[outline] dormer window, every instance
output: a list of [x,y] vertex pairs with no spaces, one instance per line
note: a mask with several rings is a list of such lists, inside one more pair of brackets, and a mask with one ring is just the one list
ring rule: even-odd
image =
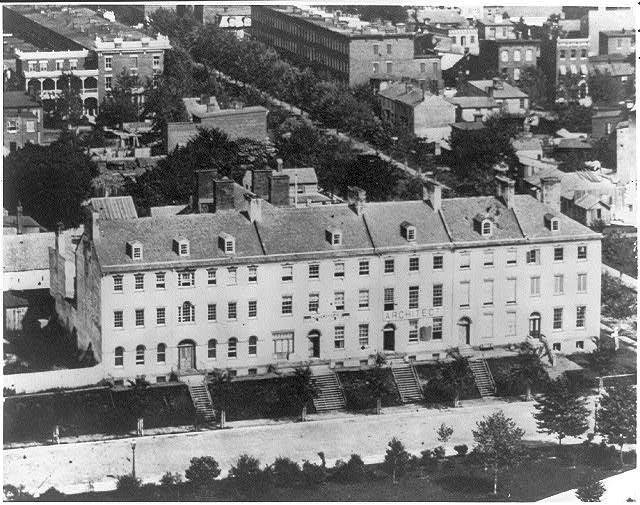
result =
[[486,236],[491,235],[492,231],[492,224],[490,220],[483,220],[482,223],[482,232],[481,232],[483,236]]
[[235,238],[231,235],[223,232],[219,236],[219,246],[225,254],[235,254]]
[[401,235],[408,241],[412,242],[416,240],[416,230],[415,226],[405,220],[401,225]]
[[555,216],[552,214],[547,213],[544,217],[545,226],[550,230],[556,232],[554,231],[559,231],[559,219]]
[[132,242],[127,242],[126,247],[126,252],[129,257],[134,260],[143,260],[143,247],[140,241],[134,241]]
[[483,236],[491,236],[493,232],[493,228],[494,224],[492,218],[482,213],[478,213],[473,219],[474,230]]
[[335,227],[331,227],[326,230],[326,238],[331,245],[342,245],[342,231]]
[[174,239],[173,246],[174,252],[180,256],[190,256],[190,246],[189,241],[183,238]]

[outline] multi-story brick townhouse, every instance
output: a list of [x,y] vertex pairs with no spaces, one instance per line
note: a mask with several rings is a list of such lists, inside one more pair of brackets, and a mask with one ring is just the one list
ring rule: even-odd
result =
[[99,105],[115,84],[120,73],[125,69],[131,74],[138,76],[141,86],[138,91],[141,99],[144,84],[163,72],[165,51],[171,48],[168,38],[160,34],[155,37],[150,37],[139,31],[116,22],[106,19],[93,10],[77,6],[70,7],[54,6],[15,6],[3,7],[3,29],[12,33],[38,49],[26,51],[16,50],[16,72],[25,90],[42,99],[53,99],[60,93],[63,74],[73,76],[73,85],[77,88],[82,98],[86,116],[95,116]]
[[[423,201],[366,203],[362,190],[355,190],[348,203],[304,208],[271,205],[227,179],[201,180],[193,206],[201,213],[103,221],[95,211],[76,252],[76,327],[80,342],[91,343],[107,374],[116,379],[142,375],[164,381],[168,374],[229,368],[239,375],[264,373],[269,366],[366,366],[381,352],[395,359],[428,360],[443,358],[448,347],[502,345],[524,341],[527,335],[545,335],[555,350],[568,353],[587,348],[600,329],[600,235],[527,195],[513,195],[514,182],[502,177],[497,180],[499,196],[442,199],[440,186],[428,181]],[[545,190],[545,201],[560,195]]]
[[316,9],[305,10],[294,7],[278,8],[271,6],[252,6],[252,24],[250,33],[255,39],[272,46],[290,57],[302,60],[332,74],[338,79],[352,86],[374,81],[395,80],[406,77],[421,81],[433,90],[442,88],[440,56],[416,50],[415,32],[408,31],[406,25],[400,24],[394,25],[376,26],[348,17],[343,17],[339,11],[330,13]]
[[573,37],[568,36],[562,37],[553,37],[542,39],[541,44],[541,67],[547,77],[554,97],[559,98],[572,99],[566,93],[558,93],[558,89],[562,87],[573,75],[577,78],[577,94],[573,99],[584,99],[588,94],[588,85],[587,81],[589,58],[589,38]]

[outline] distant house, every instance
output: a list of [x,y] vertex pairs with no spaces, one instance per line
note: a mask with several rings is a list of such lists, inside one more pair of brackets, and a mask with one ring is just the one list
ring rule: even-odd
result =
[[635,51],[635,32],[632,30],[610,30],[599,32],[599,55],[619,54],[628,55]]
[[628,61],[628,57],[620,54],[611,54],[613,55],[595,56],[590,57],[588,66],[589,74],[592,74],[598,72],[602,74],[607,74],[623,83],[635,78],[635,66]]
[[610,107],[603,106],[599,107],[593,107],[592,112],[591,124],[592,124],[591,138],[597,140],[603,137],[607,136],[616,131],[616,125],[623,120],[624,115],[621,107],[617,106]]
[[212,105],[208,104],[205,111],[200,108],[192,107],[190,113],[192,118],[192,122],[168,122],[164,131],[164,145],[168,154],[177,147],[186,145],[190,139],[197,135],[199,128],[219,129],[228,135],[230,139],[249,138],[259,141],[268,141],[267,124],[267,118],[268,110],[261,106],[240,107],[231,109],[215,110]]
[[440,96],[427,93],[407,83],[397,83],[379,91],[377,96],[380,104],[383,119],[392,123],[401,129],[410,132],[418,137],[425,138],[431,141],[438,142],[443,138],[447,138],[450,133],[450,124],[456,120],[456,107]]
[[530,105],[529,96],[518,88],[498,78],[493,79],[475,80],[471,80],[466,83],[464,90],[464,95],[479,96],[487,96],[493,98],[498,104],[502,106],[502,111],[506,113],[523,115],[527,113]]
[[494,98],[487,96],[456,96],[445,99],[456,107],[456,122],[481,122],[485,121],[491,116],[501,112],[502,107]]
[[[525,191],[540,200],[545,189],[545,184],[550,185],[558,194],[561,212],[587,226],[591,226],[596,220],[601,220],[608,224],[611,220],[618,200],[624,196],[623,191],[613,173],[606,174],[601,169],[597,171],[585,170],[573,172],[564,172],[555,167],[549,166],[524,179],[524,187]],[[557,180],[557,186],[555,182],[548,182]]]
[[25,92],[21,91],[7,91],[3,93],[3,145],[6,151],[12,152],[19,148],[21,148],[27,143],[40,144],[41,140],[42,121],[43,113],[42,105]]

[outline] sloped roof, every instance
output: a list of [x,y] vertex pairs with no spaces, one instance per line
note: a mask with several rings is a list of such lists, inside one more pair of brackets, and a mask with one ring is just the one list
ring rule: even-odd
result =
[[90,203],[94,210],[100,214],[100,219],[105,220],[136,219],[138,216],[132,197],[127,195],[128,196],[101,197],[91,198]]
[[501,106],[494,100],[496,99],[486,96],[453,96],[453,97],[444,99],[462,108],[496,108]]
[[580,207],[588,210],[594,207],[594,206],[601,205],[609,209],[609,206],[603,202],[597,196],[590,193],[588,193],[575,200],[574,199],[574,204]]
[[294,184],[296,174],[298,184],[317,184],[318,181],[315,169],[312,167],[300,167],[298,168],[287,168],[282,170],[282,174],[283,173],[289,176],[289,183],[290,185]]
[[528,98],[528,95],[516,87],[511,85],[501,80],[502,88],[495,88],[492,80],[486,79],[488,80],[472,80],[468,81],[468,84],[475,87],[485,93],[487,88],[493,88],[493,98],[497,99],[520,98]]
[[553,166],[548,166],[531,176],[524,179],[529,184],[536,187],[540,187],[542,178],[551,177],[556,177],[560,179],[561,191],[562,197],[573,200],[575,191],[599,191],[605,193],[609,193],[615,190],[615,185],[611,180],[595,172],[588,171],[564,172]]
[[379,91],[379,95],[390,100],[404,103],[411,106],[415,106],[423,101],[425,95],[421,89],[411,87],[403,83],[398,83],[390,86],[383,90]]
[[183,211],[189,207],[183,204],[181,205],[170,205],[154,207],[150,207],[150,215],[153,217],[160,217],[176,215],[180,214]]
[[3,109],[18,108],[37,108],[42,106],[34,100],[30,95],[23,91],[4,91],[3,94]]
[[[459,198],[446,199],[442,200],[442,210],[445,220],[450,230],[453,241],[489,241],[497,239],[516,239],[523,238],[512,210],[508,209],[502,201],[491,196],[481,197]],[[489,236],[483,236],[475,230],[473,220],[478,214],[490,218],[494,224],[494,232]]]
[[[48,230],[41,225],[30,216],[22,215],[22,223],[23,227],[28,228],[39,228],[40,231],[45,232]],[[3,228],[17,228],[17,215],[3,215]]]
[[223,109],[216,111],[206,112],[197,111],[193,111],[192,114],[195,117],[201,118],[205,118],[225,116],[233,115],[244,114],[255,112],[264,112],[265,114],[269,111],[265,107],[261,106],[249,106],[236,109]]
[[33,233],[17,235],[5,235],[3,238],[3,268],[5,272],[14,272],[49,269],[49,247],[55,247],[55,233],[51,232],[44,233]]
[[[555,212],[552,208],[529,195],[515,195],[514,202],[514,212],[517,218],[523,233],[530,238],[549,238],[561,236],[589,235],[598,236],[593,231],[567,216],[559,212]],[[559,232],[553,232],[544,225],[543,216],[546,213],[552,213],[559,221]]]

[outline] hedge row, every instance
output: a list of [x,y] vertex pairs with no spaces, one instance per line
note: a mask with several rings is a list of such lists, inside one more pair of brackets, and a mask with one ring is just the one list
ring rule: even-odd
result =
[[402,401],[390,368],[379,368],[377,369],[351,371],[342,371],[337,373],[342,384],[345,395],[347,409],[352,410],[363,410],[375,408],[379,392],[376,389],[376,380],[381,381],[380,393],[382,407],[401,405]]

